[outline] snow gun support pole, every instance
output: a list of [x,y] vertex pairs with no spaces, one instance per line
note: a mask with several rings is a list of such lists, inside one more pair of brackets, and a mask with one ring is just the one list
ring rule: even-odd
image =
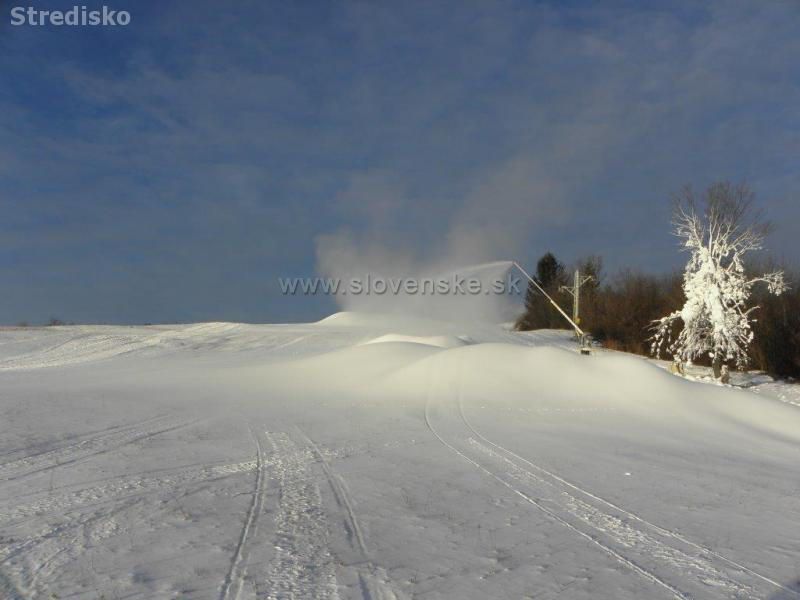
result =
[[591,353],[586,342],[586,334],[567,314],[552,298],[518,262],[512,260],[512,264],[538,289],[553,306],[570,324],[573,328],[580,342],[580,350],[581,354],[587,355]]

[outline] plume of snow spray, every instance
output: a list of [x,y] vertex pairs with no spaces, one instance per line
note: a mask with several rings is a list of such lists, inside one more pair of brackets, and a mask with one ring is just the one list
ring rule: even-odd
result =
[[[410,293],[406,290],[381,294],[337,294],[337,302],[344,310],[401,313],[451,320],[503,322],[514,319],[522,309],[512,277],[524,293],[527,282],[511,271],[511,261],[491,262],[500,257],[517,257],[536,230],[561,221],[565,216],[564,182],[554,177],[548,165],[533,157],[517,156],[497,164],[478,175],[448,218],[437,217],[437,221],[444,221],[441,231],[431,227],[429,209],[438,202],[412,196],[397,177],[392,177],[381,171],[353,177],[348,188],[334,199],[342,208],[349,220],[358,224],[358,236],[346,230],[317,237],[317,268],[320,275],[344,281],[367,278],[423,280],[429,278],[469,279],[479,281],[480,293],[469,293],[452,284],[445,293],[428,294]],[[397,238],[397,223],[409,223],[408,212],[416,215],[413,240],[407,234]]]
[[444,261],[429,265],[421,265],[400,254],[387,254],[378,249],[365,253],[361,252],[344,237],[333,237],[318,243],[318,264],[321,273],[342,283],[336,296],[337,303],[346,311],[393,313],[452,321],[468,321],[501,322],[512,319],[517,311],[517,297],[525,288],[516,274],[511,271],[512,261],[506,261],[460,266],[450,266]]

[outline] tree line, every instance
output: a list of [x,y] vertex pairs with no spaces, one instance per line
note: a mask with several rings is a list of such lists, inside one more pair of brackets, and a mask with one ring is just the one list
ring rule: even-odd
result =
[[[775,265],[744,259],[745,252],[735,252],[743,234],[756,236],[745,239],[745,249],[757,250],[770,228],[757,211],[752,211],[753,194],[747,186],[722,183],[711,185],[698,201],[687,187],[676,200],[674,226],[683,248],[695,245],[685,271],[662,274],[623,270],[610,276],[605,273],[601,256],[589,256],[567,266],[549,251],[537,261],[534,279],[565,310],[572,306],[572,296],[564,288],[571,285],[575,269],[592,278],[580,288],[580,326],[604,347],[648,356],[660,349],[660,357],[714,366],[717,377],[722,364],[733,368],[754,368],[778,377],[800,378],[800,268],[775,269]],[[525,311],[515,324],[519,330],[570,328],[534,285],[530,285],[525,296]],[[720,316],[713,305],[715,300],[727,315]],[[738,336],[739,340],[717,339],[729,334]],[[707,300],[711,307],[700,306]],[[734,249],[726,255],[729,246]]]

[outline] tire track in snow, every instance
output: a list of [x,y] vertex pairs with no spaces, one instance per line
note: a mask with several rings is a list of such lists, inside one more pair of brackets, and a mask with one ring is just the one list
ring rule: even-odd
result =
[[188,427],[198,422],[197,420],[189,422],[167,417],[159,417],[90,437],[66,446],[20,458],[0,465],[0,482],[16,480],[52,469],[66,466],[157,435]]
[[363,567],[356,566],[363,600],[399,600],[398,594],[392,589],[385,570],[376,566],[372,560],[345,481],[341,476],[334,472],[329,462],[317,445],[300,427],[296,426],[297,431],[310,447],[322,469],[327,479],[337,504],[344,511],[344,526],[350,543],[358,553]]
[[265,460],[260,435],[255,433],[250,428],[250,432],[256,447],[256,478],[253,493],[253,497],[234,554],[230,569],[227,575],[220,594],[220,600],[238,599],[247,570],[248,543],[251,535],[256,533],[258,520],[263,508],[265,486],[264,482],[265,476]]
[[[800,599],[799,592],[730,559],[705,546],[691,541],[678,533],[661,527],[577,485],[570,482],[480,434],[468,420],[459,401],[459,413],[464,424],[478,439],[469,440],[474,447],[485,454],[502,461],[512,470],[514,478],[540,487],[544,485],[553,488],[560,496],[559,500],[569,512],[595,529],[609,533],[622,544],[645,554],[649,554],[679,569],[684,577],[691,574],[703,584],[722,590],[736,598],[760,598],[764,597],[750,584],[737,581],[742,578],[756,579]],[[583,496],[586,501],[576,498],[573,493]]]
[[268,568],[265,582],[257,584],[258,597],[270,600],[283,600],[289,598],[313,598],[317,600],[338,600],[337,584],[333,559],[327,546],[328,528],[319,488],[309,466],[313,459],[312,453],[306,449],[300,449],[286,433],[266,433],[273,450],[273,465],[280,489],[280,496],[276,519],[276,552]]

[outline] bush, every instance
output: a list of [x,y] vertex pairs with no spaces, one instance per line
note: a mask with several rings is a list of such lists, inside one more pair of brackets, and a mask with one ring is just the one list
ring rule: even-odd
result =
[[777,376],[800,378],[800,274],[796,273],[788,277],[790,290],[776,297],[762,292],[754,294],[753,304],[759,306],[753,313],[753,323],[754,341],[750,349],[750,353],[753,367]]
[[[680,276],[676,274],[664,277],[659,277],[631,271],[624,271],[615,277],[609,285],[601,287],[596,293],[595,307],[586,312],[585,326],[595,339],[607,347],[645,355],[650,353],[650,330],[653,320],[680,307],[682,301]],[[592,301],[588,297],[586,305]]]

